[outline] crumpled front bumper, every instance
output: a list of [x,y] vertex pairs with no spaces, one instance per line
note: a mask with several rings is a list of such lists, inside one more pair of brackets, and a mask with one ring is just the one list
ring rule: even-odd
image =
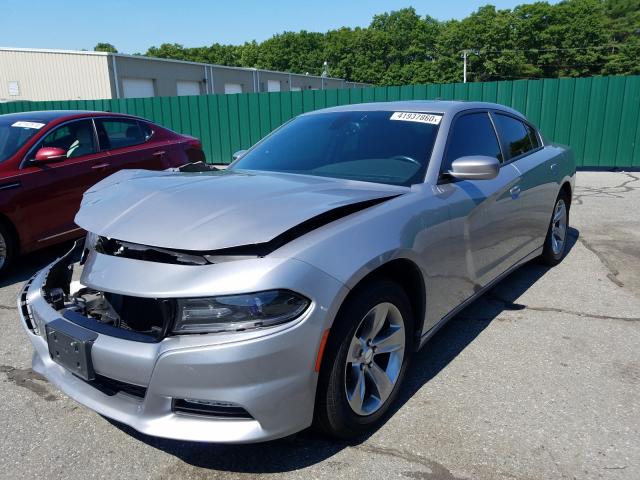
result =
[[[97,375],[133,387],[107,393],[55,363],[50,357],[45,334],[45,325],[62,317],[43,297],[42,288],[51,265],[38,273],[25,286],[18,299],[19,309],[23,324],[34,349],[32,368],[73,399],[103,415],[128,425],[143,433],[159,437],[195,441],[241,443],[262,441],[286,436],[308,427],[312,421],[317,376],[314,367],[322,333],[330,324],[340,299],[346,295],[346,288],[336,280],[302,262],[289,260],[286,269],[288,277],[299,285],[287,285],[284,278],[277,286],[298,291],[312,299],[312,304],[300,318],[291,323],[263,330],[200,335],[170,336],[157,343],[143,343],[99,334],[91,349],[92,364]],[[249,413],[250,418],[226,418],[173,412],[172,405],[173,399],[194,399],[229,403],[240,406]],[[113,262],[112,275],[125,265],[127,271],[141,274],[150,262],[111,258],[92,258],[93,263]],[[167,270],[165,277],[170,281],[173,272],[183,275],[186,269],[211,268],[211,274],[215,275],[215,267],[163,265]],[[268,277],[272,280],[279,266],[270,264]],[[91,276],[83,274],[83,280],[91,281]],[[291,269],[300,271],[292,276]],[[131,394],[137,390],[143,394]]]

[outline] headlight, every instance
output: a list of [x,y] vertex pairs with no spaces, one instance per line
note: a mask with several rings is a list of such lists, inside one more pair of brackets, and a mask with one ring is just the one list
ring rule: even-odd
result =
[[177,307],[177,316],[173,333],[205,333],[244,330],[272,326],[284,323],[294,319],[304,312],[310,303],[308,299],[291,291],[283,290],[273,290],[247,294],[184,299],[178,299]]

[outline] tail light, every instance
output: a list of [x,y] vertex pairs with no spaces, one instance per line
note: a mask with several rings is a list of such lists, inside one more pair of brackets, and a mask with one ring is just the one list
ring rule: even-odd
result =
[[202,144],[200,140],[192,137],[187,140],[187,145],[186,152],[189,162],[195,163],[196,162],[206,162],[205,155],[202,149]]
[[202,144],[200,140],[195,138],[193,139],[189,139],[187,143],[189,148],[198,149],[202,149]]

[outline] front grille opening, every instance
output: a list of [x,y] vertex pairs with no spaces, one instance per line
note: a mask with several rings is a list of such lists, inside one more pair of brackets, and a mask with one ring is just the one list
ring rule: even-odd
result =
[[94,320],[103,325],[148,336],[157,339],[164,338],[169,330],[174,317],[175,301],[168,299],[162,299],[135,297],[106,292],[102,292],[87,288],[83,288],[73,295],[73,305],[69,309],[83,316]]
[[207,401],[188,399],[173,399],[172,406],[172,411],[178,413],[183,413],[221,418],[250,419],[254,418],[243,408],[237,405],[226,402]]
[[145,397],[147,389],[144,387],[127,383],[96,374],[94,379],[86,382],[90,385],[108,396],[114,396],[119,393],[123,393],[142,399]]
[[29,330],[36,334],[39,333],[34,320],[33,316],[27,303],[27,296],[29,288],[33,280],[33,278],[27,282],[22,291],[20,297],[20,310],[26,324]]

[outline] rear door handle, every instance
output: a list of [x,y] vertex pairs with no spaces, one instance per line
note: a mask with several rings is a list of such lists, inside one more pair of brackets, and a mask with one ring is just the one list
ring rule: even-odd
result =
[[110,165],[109,163],[105,162],[104,163],[100,163],[92,166],[91,168],[95,170],[100,170],[108,168]]
[[157,157],[161,157],[165,155],[165,151],[157,151],[152,154],[152,155]]
[[517,186],[512,187],[509,191],[513,199],[517,198],[521,192],[521,190],[520,186],[516,185]]

